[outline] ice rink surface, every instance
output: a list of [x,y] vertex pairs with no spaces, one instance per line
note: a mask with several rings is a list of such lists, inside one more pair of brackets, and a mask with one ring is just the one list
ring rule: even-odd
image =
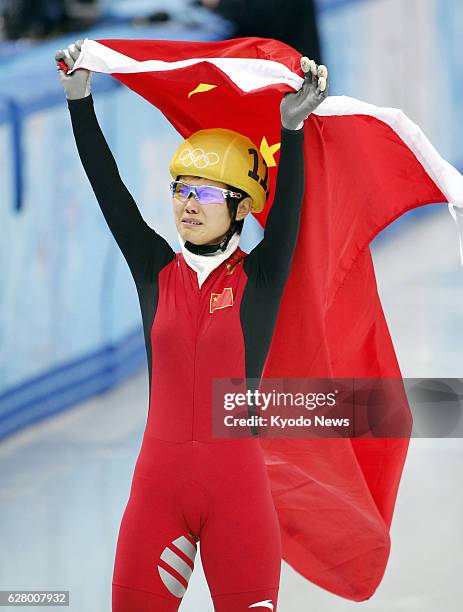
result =
[[[112,566],[119,524],[129,493],[131,478],[147,416],[148,396],[147,370],[142,372],[116,389],[20,433],[0,444],[0,523],[3,529],[0,550],[0,588],[4,590],[70,590],[71,612],[110,612]],[[392,552],[383,582],[371,600],[360,603],[348,602],[310,584],[283,561],[279,605],[280,612],[348,612],[361,609],[370,612],[459,612],[463,596],[463,548],[462,503],[463,439],[412,439],[402,480],[391,531]],[[404,377],[463,377],[462,364],[463,268],[460,264],[455,226],[444,205],[435,212],[397,232],[390,230],[388,238],[375,242],[372,248],[380,296]],[[180,609],[184,612],[211,612],[212,604],[198,554],[190,584]]]

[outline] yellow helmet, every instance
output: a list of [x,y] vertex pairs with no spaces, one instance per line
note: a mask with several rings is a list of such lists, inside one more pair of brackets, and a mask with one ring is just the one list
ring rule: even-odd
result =
[[226,183],[235,188],[243,189],[252,199],[252,210],[259,213],[264,207],[269,193],[268,182],[268,167],[260,151],[250,139],[232,130],[222,128],[200,129],[182,142],[175,152],[169,167],[170,172],[174,180],[180,175],[198,176]]

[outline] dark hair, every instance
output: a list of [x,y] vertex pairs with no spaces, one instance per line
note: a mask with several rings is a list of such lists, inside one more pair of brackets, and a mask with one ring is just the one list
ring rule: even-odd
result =
[[[236,191],[241,193],[243,195],[239,198],[227,198],[227,205],[231,218],[234,218],[239,204],[241,201],[247,197],[250,197],[249,194],[242,189],[227,184],[227,188],[232,191]],[[243,227],[244,223],[244,219],[239,221],[235,221],[236,231],[237,234],[241,234]]]

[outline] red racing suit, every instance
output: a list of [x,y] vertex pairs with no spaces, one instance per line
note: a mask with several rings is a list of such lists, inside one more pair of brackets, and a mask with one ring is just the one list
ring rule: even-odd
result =
[[145,338],[149,373],[150,398],[148,418],[128,500],[119,531],[113,577],[113,612],[176,611],[187,588],[199,542],[202,563],[216,612],[238,612],[252,610],[276,610],[281,562],[281,543],[279,526],[258,438],[219,438],[212,435],[212,380],[223,378],[260,378],[271,341],[283,289],[288,277],[298,231],[301,203],[304,190],[303,129],[291,131],[281,127],[281,149],[275,196],[263,239],[248,255],[238,247],[228,258],[217,266],[199,288],[196,271],[189,267],[181,253],[176,254],[165,240],[147,225],[119,175],[117,166],[97,122],[91,96],[69,102],[72,124],[79,154],[105,219],[128,264],[138,291]]

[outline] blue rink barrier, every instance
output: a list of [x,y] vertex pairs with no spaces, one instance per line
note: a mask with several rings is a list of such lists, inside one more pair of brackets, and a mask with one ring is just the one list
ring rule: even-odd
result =
[[[146,364],[138,297],[127,266],[106,225],[78,159],[64,95],[55,70],[53,52],[78,38],[144,38],[190,40],[221,39],[228,30],[226,25],[204,13],[194,27],[178,21],[136,30],[124,25],[108,25],[39,44],[25,45],[21,52],[12,53],[0,44],[0,341],[0,439],[112,387]],[[181,139],[159,111],[108,76],[93,75],[92,86],[98,118],[126,183],[147,222],[156,229],[178,250],[176,231],[171,217],[168,193],[170,155]],[[357,95],[358,71],[348,69],[353,59],[362,55],[363,35],[369,34],[364,9],[370,0],[320,0],[320,24],[324,46],[324,61],[330,66],[333,94]],[[449,70],[449,80],[459,72],[459,54],[451,47],[463,23],[463,13],[450,3],[441,2],[435,32],[455,32],[445,37],[449,61],[440,70]],[[444,156],[458,166],[461,152],[459,130],[440,129],[441,115],[429,123],[434,132],[426,134]],[[453,124],[462,125],[463,97],[461,79],[455,79],[447,100],[440,100]],[[394,232],[440,209],[441,205],[420,207],[393,224]],[[243,237],[255,242],[262,233],[250,219]],[[386,240],[393,231],[389,226],[378,239]]]
[[114,345],[104,347],[92,353],[48,371],[0,395],[0,405],[2,409],[1,422],[1,438],[6,437],[36,422],[60,412],[66,408],[74,406],[98,394],[103,393],[138,370],[146,363],[144,339],[141,327],[137,327],[134,331],[124,336]]

